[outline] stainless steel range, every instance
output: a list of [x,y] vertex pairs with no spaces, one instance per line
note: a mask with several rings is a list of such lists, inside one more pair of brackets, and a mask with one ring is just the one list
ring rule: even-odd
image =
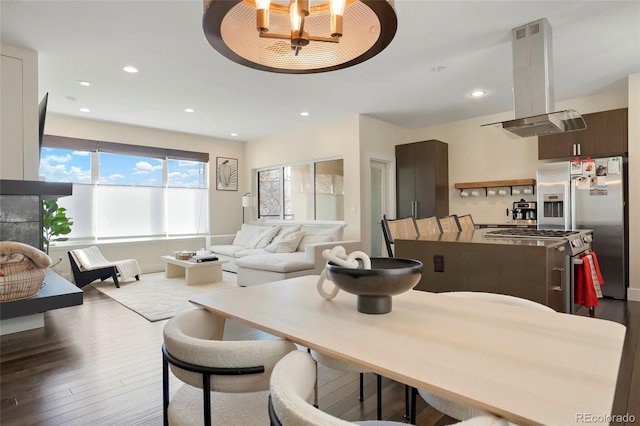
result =
[[564,248],[565,254],[565,266],[562,270],[553,268],[563,275],[564,289],[569,291],[564,291],[565,299],[565,312],[576,313],[582,306],[574,304],[575,265],[581,264],[580,254],[592,249],[593,237],[593,231],[583,229],[575,230],[539,229],[515,228],[505,228],[503,229],[493,230],[485,233],[485,237],[517,239],[562,240],[565,242]]

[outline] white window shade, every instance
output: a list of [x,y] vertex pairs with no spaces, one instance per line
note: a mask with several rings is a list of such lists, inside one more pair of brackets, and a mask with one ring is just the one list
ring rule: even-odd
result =
[[167,199],[167,235],[174,235],[203,234],[208,234],[208,190],[204,189],[180,188],[168,188],[166,193]]
[[162,235],[164,218],[163,211],[163,188],[155,187],[127,187],[127,191],[122,191],[122,187],[114,186],[97,186],[97,228],[96,233],[98,238],[127,237]]
[[71,233],[65,236],[70,239],[78,239],[93,238],[94,190],[94,186],[85,184],[73,184],[72,192],[72,196],[62,197],[57,200],[59,206],[67,209],[67,217],[74,223],[71,227]]

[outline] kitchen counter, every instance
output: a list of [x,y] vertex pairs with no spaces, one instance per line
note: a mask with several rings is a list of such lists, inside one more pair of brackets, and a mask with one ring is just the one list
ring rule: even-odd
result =
[[[445,233],[437,235],[432,235],[420,236],[414,239],[404,241],[429,241],[483,244],[489,244],[527,246],[531,246],[553,248],[559,247],[564,245],[566,241],[559,239],[547,239],[523,238],[519,239],[515,238],[509,238],[485,236],[486,232],[491,232],[493,228],[486,228],[482,229],[470,230],[456,233]],[[401,239],[396,239],[396,248]]]
[[536,229],[538,224],[534,223],[528,223],[526,224],[520,223],[477,223],[476,222],[475,227],[480,229],[489,228],[525,228]]
[[423,263],[422,277],[415,289],[432,292],[474,291],[505,294],[532,300],[550,307],[559,312],[566,312],[564,277],[565,272],[565,241],[561,239],[507,238],[484,236],[493,229],[488,228],[454,233],[444,233],[440,235],[418,237],[414,239],[395,239],[395,257],[419,260]]

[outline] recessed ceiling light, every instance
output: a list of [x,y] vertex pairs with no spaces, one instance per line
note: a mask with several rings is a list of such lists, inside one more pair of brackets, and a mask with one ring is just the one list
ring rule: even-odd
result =
[[81,113],[82,112],[86,112],[87,113],[91,111],[89,108],[80,108]]
[[300,115],[304,117],[309,116],[309,112],[301,112]]
[[442,71],[446,69],[446,66],[442,65],[438,65],[431,68],[431,71],[434,72],[438,72]]
[[78,83],[83,86],[87,86],[85,87],[91,86],[91,83],[87,81],[81,80],[79,80]]
[[192,113],[196,111],[192,108],[185,108],[184,111],[188,113]]
[[481,97],[485,95],[486,93],[486,92],[481,90],[477,90],[472,92],[471,91],[471,96],[476,97]]
[[127,66],[123,67],[123,70],[128,73],[137,73],[138,71],[138,69],[132,66]]
[[238,136],[238,133],[231,133],[230,136],[234,137]]

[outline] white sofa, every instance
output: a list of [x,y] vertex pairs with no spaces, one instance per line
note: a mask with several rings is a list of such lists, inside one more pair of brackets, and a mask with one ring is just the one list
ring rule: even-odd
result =
[[326,262],[322,255],[323,250],[340,245],[348,252],[361,249],[361,241],[343,241],[343,226],[307,224],[301,225],[290,224],[276,225],[267,223],[256,225],[243,224],[241,230],[234,234],[209,236],[208,250],[217,255],[220,260],[227,260],[228,263],[223,264],[223,269],[230,272],[237,272],[237,281],[239,286],[246,286],[306,275],[320,274]]

